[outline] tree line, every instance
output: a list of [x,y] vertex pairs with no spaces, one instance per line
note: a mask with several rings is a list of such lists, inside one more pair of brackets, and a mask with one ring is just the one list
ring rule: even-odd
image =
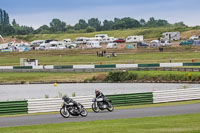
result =
[[11,25],[9,21],[9,16],[7,12],[4,10],[0,9],[0,34],[3,35],[16,35],[37,34],[46,34],[57,33],[61,33],[68,32],[66,33],[81,32],[90,32],[99,31],[112,30],[125,29],[129,29],[145,27],[153,27],[182,26],[187,26],[182,22],[177,23],[173,24],[171,24],[166,20],[160,19],[156,20],[153,16],[147,21],[143,19],[137,20],[133,18],[128,17],[120,18],[114,18],[114,20],[105,20],[102,22],[97,18],[91,18],[87,21],[83,19],[80,19],[74,26],[70,25],[65,22],[64,22],[59,19],[54,19],[49,23],[49,27],[48,25],[44,25],[40,26],[37,30],[32,27],[20,25],[17,23],[15,19],[13,19]]

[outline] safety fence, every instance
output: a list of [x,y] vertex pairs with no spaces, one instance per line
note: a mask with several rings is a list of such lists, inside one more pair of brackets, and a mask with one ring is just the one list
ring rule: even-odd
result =
[[127,94],[111,95],[107,95],[106,97],[111,100],[113,105],[118,106],[136,105],[147,104],[152,104],[153,102],[153,96],[152,92],[148,92],[146,93],[139,93]]
[[[188,88],[184,89],[168,90],[157,91],[142,93],[123,94],[107,95],[106,96],[107,98],[111,100],[113,105],[116,106],[121,106],[138,105],[162,103],[168,102],[183,101],[192,100],[196,100],[200,99],[200,88]],[[31,99],[23,101],[16,101],[0,102],[0,115],[28,113],[32,113],[49,112],[59,111],[63,102],[64,101],[60,98],[49,98],[45,99]],[[91,96],[85,96],[71,97],[71,98],[80,103],[86,108],[91,108],[92,102],[93,97],[94,99],[94,95],[89,95]]]
[[9,69],[13,70],[20,69],[45,69],[43,70],[48,69],[118,69],[135,68],[145,68],[152,67],[150,68],[167,67],[175,67],[192,66],[200,66],[200,63],[198,62],[194,62],[192,63],[163,63],[147,64],[110,64],[94,65],[63,65],[59,66],[49,65],[31,66],[0,66],[0,70],[4,70]]
[[183,89],[169,90],[157,91],[153,91],[153,103],[157,103],[170,102],[178,101],[191,100],[200,99],[200,89],[198,88],[186,88],[188,89]]
[[24,114],[28,112],[28,105],[27,100],[23,100],[25,101],[12,101],[0,102],[0,115],[4,115],[17,114]]
[[[63,102],[64,101],[60,98],[49,98],[47,99],[29,99],[28,102],[28,113],[33,113],[46,112],[50,112],[59,111],[61,107],[61,105]],[[93,96],[83,96],[75,97],[71,97],[74,101],[78,101],[77,102],[82,104],[85,108],[91,108],[92,102],[92,98],[95,96],[91,95]]]

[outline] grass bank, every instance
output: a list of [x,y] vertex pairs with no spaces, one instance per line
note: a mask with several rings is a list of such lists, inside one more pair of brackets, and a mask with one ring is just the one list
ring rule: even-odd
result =
[[[113,82],[124,82],[128,81],[143,82],[150,82],[148,81],[155,82],[179,82],[188,81],[199,82],[200,80],[200,73],[198,72],[187,72],[169,71],[128,71],[130,72],[126,71],[128,72],[110,72],[104,80],[104,81]],[[95,79],[94,77],[93,79]]]
[[1,73],[0,76],[0,83],[4,84],[9,83],[53,83],[58,82],[63,83],[80,82],[78,83],[87,82],[165,82],[163,83],[168,82],[175,83],[179,82],[198,83],[200,82],[200,73],[198,72],[187,72],[167,71],[130,71],[126,72],[106,72],[86,73],[76,73],[46,72],[39,72],[19,73],[16,72],[12,73]]
[[143,133],[147,132],[150,133],[159,133],[161,132],[166,133],[170,132],[177,133],[182,132],[180,133],[185,133],[192,132],[196,133],[200,131],[200,114],[187,114],[183,115],[166,116],[156,117],[134,118],[127,119],[107,120],[84,122],[60,123],[61,124],[54,124],[36,125],[32,126],[12,127],[0,128],[0,132],[3,133],[11,133],[9,132],[16,133],[28,133],[26,132],[33,133],[31,132],[36,133],[34,132],[41,133],[46,133],[65,132],[72,133],[76,132],[89,133],[109,133],[113,132],[124,133],[124,132]]

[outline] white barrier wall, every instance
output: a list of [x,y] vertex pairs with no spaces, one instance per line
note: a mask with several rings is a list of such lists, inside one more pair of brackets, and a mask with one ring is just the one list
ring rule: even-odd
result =
[[170,102],[178,101],[191,100],[200,99],[200,89],[198,88],[188,88],[186,89],[182,89],[172,90],[156,91],[153,92],[153,103],[157,103]]
[[33,66],[33,69],[43,69],[43,65],[39,65],[41,66]]
[[116,68],[137,68],[138,66],[138,64],[116,64]]
[[93,65],[73,65],[73,68],[76,69],[94,69],[96,67]]
[[160,63],[160,67],[182,67],[183,65],[183,63]]
[[[29,99],[28,102],[28,113],[32,113],[49,112],[60,111],[61,105],[63,102],[64,101],[60,98],[49,98],[47,99]],[[79,103],[80,103],[86,108],[91,108],[92,102],[92,100],[94,96],[92,94],[91,96],[87,96],[71,97],[71,98]]]
[[54,66],[52,65],[44,65],[44,69],[54,69]]
[[13,66],[0,66],[0,69],[13,69]]

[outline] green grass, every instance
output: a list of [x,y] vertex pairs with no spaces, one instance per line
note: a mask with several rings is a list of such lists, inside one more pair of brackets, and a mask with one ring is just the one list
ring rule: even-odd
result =
[[[90,81],[91,78],[92,80],[94,76],[97,81],[105,82],[101,80],[108,75],[108,72],[85,73],[72,73],[50,72],[36,72],[22,73],[15,72],[11,73],[1,73],[0,76],[0,83],[24,83],[29,82],[27,83],[36,82],[42,82],[40,83],[47,82],[51,83],[58,82],[79,82]],[[199,81],[200,77],[200,73],[199,72],[186,72],[168,71],[129,71],[129,73],[132,73],[137,75],[137,78],[131,80],[136,80],[141,81],[139,80],[150,81],[158,81],[156,80],[164,81]],[[192,74],[191,75],[191,80],[187,78],[188,73]],[[125,80],[119,80],[123,82]]]
[[35,82],[54,82],[84,82],[85,79],[91,78],[98,75],[98,73],[54,73],[48,72],[50,73],[40,72],[31,72],[27,73],[1,73],[0,76],[0,83],[18,83]]
[[146,133],[144,132],[153,133],[167,133],[171,132],[176,133],[189,133],[187,132],[195,133],[199,133],[200,129],[200,114],[186,114],[184,115],[165,116],[157,117],[133,118],[126,119],[106,120],[93,121],[85,122],[76,122],[66,123],[52,124],[36,125],[32,126],[12,127],[0,128],[0,132],[3,133],[11,133],[9,132],[16,133],[48,133],[62,132],[73,133],[79,132],[84,133],[117,133],[125,133],[129,132],[134,133]]
[[[20,64],[20,58],[34,58],[39,60],[39,64],[44,65],[66,65],[87,64],[98,64],[103,61],[103,64],[123,64],[132,63],[130,64],[137,63],[135,64],[142,63],[156,63],[169,62],[169,58],[171,57],[172,58],[172,62],[191,62],[194,58],[196,62],[200,62],[200,53],[196,52],[170,52],[158,53],[152,52],[148,53],[134,53],[118,54],[117,57],[111,58],[101,57],[97,57],[96,54],[96,50],[91,51],[78,51],[74,50],[72,51],[66,50],[63,51],[38,51],[19,53],[0,53],[0,66],[19,66]],[[91,53],[87,55],[87,52]],[[116,53],[120,52],[120,50],[117,52]],[[86,52],[84,53],[81,52]]]

